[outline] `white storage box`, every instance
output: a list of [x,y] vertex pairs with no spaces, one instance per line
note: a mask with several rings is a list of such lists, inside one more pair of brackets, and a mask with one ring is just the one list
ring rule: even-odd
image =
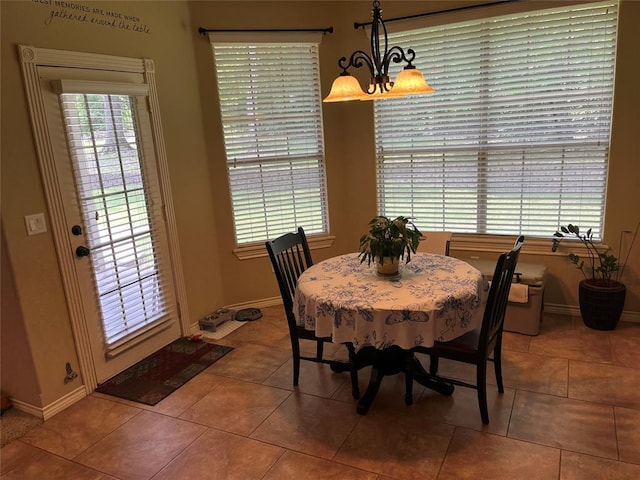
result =
[[[516,269],[516,277],[513,281],[504,322],[504,330],[529,335],[538,335],[544,308],[544,292],[546,269],[544,265],[524,263],[518,262]],[[465,258],[464,260],[478,269],[490,280],[495,269],[495,261]]]

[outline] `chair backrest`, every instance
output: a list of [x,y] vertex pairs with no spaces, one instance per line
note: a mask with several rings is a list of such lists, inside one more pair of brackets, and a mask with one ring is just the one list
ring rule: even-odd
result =
[[302,227],[298,227],[297,233],[288,233],[281,236],[272,241],[265,242],[266,247],[273,267],[287,315],[288,317],[293,314],[293,299],[298,278],[309,266],[313,265],[312,259],[306,236]]
[[449,252],[452,233],[444,231],[434,231],[432,232],[423,232],[423,238],[420,243],[420,251],[428,253],[431,253],[449,256]]
[[509,293],[521,248],[524,241],[524,236],[519,236],[517,239],[513,248],[510,252],[501,254],[497,262],[492,279],[484,313],[479,342],[479,348],[485,348],[488,355],[492,351],[497,341],[501,338],[503,325],[506,311]]

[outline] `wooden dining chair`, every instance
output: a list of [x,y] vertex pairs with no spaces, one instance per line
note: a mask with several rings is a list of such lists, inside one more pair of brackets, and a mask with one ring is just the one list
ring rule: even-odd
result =
[[[512,250],[499,256],[492,279],[484,312],[481,326],[476,329],[448,342],[435,342],[432,347],[416,346],[414,352],[429,354],[431,363],[429,373],[434,379],[465,387],[476,389],[481,416],[483,424],[489,423],[486,393],[486,383],[487,361],[493,361],[498,391],[504,393],[502,377],[501,352],[503,326],[509,293],[521,248],[524,241],[524,236],[519,236]],[[476,384],[437,375],[439,357],[475,365],[476,369]],[[408,382],[407,388],[411,388]]]
[[437,254],[449,256],[452,233],[447,231],[422,231],[423,237],[420,242],[420,250],[421,252]]
[[[352,394],[355,399],[359,399],[359,392],[355,350],[352,343],[346,344],[349,359],[347,363],[323,358],[323,348],[325,342],[332,342],[332,337],[317,337],[314,332],[297,325],[293,309],[293,300],[299,276],[309,267],[313,264],[306,236],[302,227],[298,227],[297,233],[288,233],[265,243],[274,271],[282,298],[290,336],[293,359],[293,385],[298,385],[301,360],[328,364],[334,372],[350,371],[352,386]],[[302,355],[300,349],[300,339],[316,341],[316,356]]]

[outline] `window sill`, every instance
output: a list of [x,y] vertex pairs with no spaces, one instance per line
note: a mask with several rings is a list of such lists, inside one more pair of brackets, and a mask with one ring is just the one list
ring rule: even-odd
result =
[[[500,235],[457,234],[453,233],[450,249],[457,251],[491,252],[498,253],[502,253],[510,250],[513,246],[515,242],[516,236]],[[539,237],[525,237],[525,241],[522,248],[522,253],[529,255],[538,255],[553,256],[555,255],[566,256],[568,252],[572,251],[580,253],[586,250],[582,244],[575,240],[571,239],[567,239],[560,247],[557,252],[552,252],[552,237],[547,238]],[[599,250],[606,250],[608,245],[601,243],[595,243]]]
[[[459,234],[453,233],[451,244],[451,251],[461,251],[502,253],[510,250],[514,244],[516,236],[500,235]],[[525,237],[525,242],[522,248],[522,252],[527,255],[564,256],[570,251],[580,253],[586,251],[580,243],[569,239],[564,242],[557,252],[552,252],[552,237],[547,238],[539,237]],[[264,242],[242,245],[233,250],[234,255],[241,260],[268,257]],[[330,248],[335,240],[335,236],[329,235],[316,235],[307,237],[310,249]],[[607,249],[607,244],[595,243],[598,248]]]
[[[233,252],[236,257],[241,260],[264,257],[268,256],[264,242],[256,243],[240,246],[234,249]],[[311,235],[306,237],[311,250],[330,247],[333,243],[335,239],[335,236],[323,234],[324,235]]]

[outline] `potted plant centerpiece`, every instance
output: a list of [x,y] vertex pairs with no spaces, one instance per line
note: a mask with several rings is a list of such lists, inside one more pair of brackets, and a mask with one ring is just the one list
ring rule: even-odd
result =
[[583,233],[577,225],[567,224],[554,233],[552,251],[556,252],[562,240],[568,237],[578,239],[586,249],[586,260],[575,253],[568,253],[568,259],[584,274],[584,279],[579,282],[579,304],[582,317],[584,322],[588,327],[599,330],[613,330],[617,325],[623,310],[626,293],[626,286],[619,281],[619,275],[614,275],[621,270],[617,257],[608,253],[608,249],[598,248],[593,241],[592,228]]
[[375,260],[379,275],[396,275],[398,271],[400,258],[404,260],[406,254],[406,263],[410,262],[412,253],[416,252],[422,234],[409,217],[399,216],[392,220],[384,216],[376,216],[369,223],[369,231],[360,238],[360,252],[359,257],[361,262],[367,260],[369,265]]

